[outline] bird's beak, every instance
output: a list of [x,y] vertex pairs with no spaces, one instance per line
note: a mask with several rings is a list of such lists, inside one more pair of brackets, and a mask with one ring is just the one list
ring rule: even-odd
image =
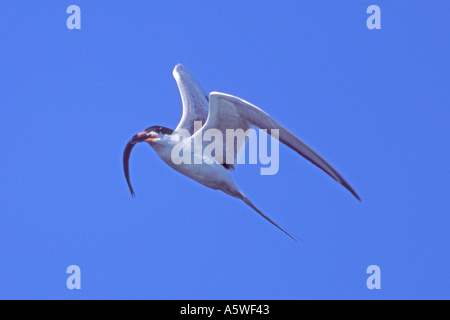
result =
[[144,131],[144,132],[139,133],[132,137],[132,138],[129,143],[131,143],[135,144],[139,142],[147,142],[158,139],[159,137],[148,132]]
[[147,142],[158,139],[158,136],[156,136],[144,131],[144,132],[139,133],[132,137],[130,141],[127,144],[124,150],[123,157],[123,163],[124,171],[127,183],[129,187],[132,197],[135,197],[135,194],[131,185],[129,170],[129,160],[131,152],[136,143],[143,142]]

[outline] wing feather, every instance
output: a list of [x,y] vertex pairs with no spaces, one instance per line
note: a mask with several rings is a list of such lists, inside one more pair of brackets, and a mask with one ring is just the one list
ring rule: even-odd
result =
[[[241,128],[245,131],[254,126],[263,129],[279,129],[279,141],[295,151],[321,169],[341,184],[355,196],[359,200],[359,196],[348,183],[331,165],[301,140],[262,110],[248,102],[234,96],[217,92],[212,92],[209,97],[210,105],[210,114],[202,130],[203,132],[210,128],[215,128],[220,130],[225,138],[227,129],[237,129]],[[245,141],[240,141],[234,155],[235,162],[240,153],[245,146]],[[225,144],[224,149],[224,157],[228,148]],[[233,168],[234,170],[234,164],[227,164]]]
[[174,67],[173,75],[177,83],[180,93],[182,99],[183,109],[182,119],[175,130],[182,128],[187,129],[192,136],[194,133],[194,121],[200,121],[204,124],[208,116],[208,97],[199,83],[183,65],[179,64]]

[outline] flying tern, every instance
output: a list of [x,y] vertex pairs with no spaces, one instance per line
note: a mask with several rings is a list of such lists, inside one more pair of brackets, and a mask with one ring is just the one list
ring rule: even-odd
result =
[[[234,171],[236,161],[248,141],[244,138],[236,143],[236,147],[227,148],[227,143],[223,143],[223,154],[225,159],[226,152],[233,152],[234,163],[228,163],[224,161],[214,161],[201,152],[199,155],[194,155],[195,151],[192,147],[192,157],[201,157],[200,162],[174,164],[172,156],[173,148],[179,143],[192,143],[208,129],[219,129],[225,138],[227,129],[241,129],[245,131],[254,127],[262,129],[278,129],[279,135],[278,140],[292,149],[324,171],[348,190],[359,200],[359,196],[339,173],[326,161],[292,133],[259,108],[244,100],[234,96],[217,92],[211,92],[208,96],[199,83],[182,64],[177,64],[172,72],[177,83],[181,96],[183,108],[182,118],[175,130],[160,126],[152,126],[133,136],[126,146],[123,155],[123,163],[125,176],[132,196],[135,196],[130,180],[129,167],[129,160],[132,149],[138,142],[147,142],[164,162],[175,170],[205,186],[215,190],[220,190],[233,197],[240,199],[266,219],[296,241],[294,236],[267,216],[254,205],[240,189],[234,181],[229,172]],[[173,138],[184,129],[188,131],[191,137],[180,142],[178,138]],[[194,125],[195,121],[201,121],[201,130]],[[206,146],[202,144],[203,151]]]

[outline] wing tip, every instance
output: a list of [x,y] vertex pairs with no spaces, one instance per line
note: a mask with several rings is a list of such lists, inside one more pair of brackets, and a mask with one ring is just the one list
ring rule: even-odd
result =
[[346,181],[342,179],[342,181],[340,183],[351,193],[352,193],[353,196],[361,202],[362,202],[361,198],[359,196],[354,190]]
[[181,70],[182,71],[186,70],[186,68],[180,63],[179,63],[174,67],[173,71],[173,75],[176,79],[179,74]]
[[361,203],[362,201],[358,194],[353,190],[354,191],[349,191],[356,197],[357,201],[358,199]]

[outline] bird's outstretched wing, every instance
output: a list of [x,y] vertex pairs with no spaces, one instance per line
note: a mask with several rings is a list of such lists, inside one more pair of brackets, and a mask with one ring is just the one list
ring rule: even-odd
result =
[[[263,129],[279,129],[279,141],[291,148],[324,171],[347,189],[359,200],[361,199],[352,188],[340,174],[326,161],[302,141],[263,111],[250,103],[239,98],[226,94],[216,92],[212,92],[209,97],[210,105],[210,110],[208,118],[202,130],[204,132],[209,129],[214,128],[221,131],[224,138],[224,142],[226,141],[226,129],[241,129],[245,131],[254,126]],[[246,142],[244,137],[243,141],[238,141],[236,146],[228,146],[224,143],[224,151],[223,149],[224,160],[228,148],[230,152],[234,152],[234,163],[245,146]],[[234,164],[227,164],[230,169],[234,169]]]
[[208,97],[199,83],[189,72],[183,65],[179,64],[174,67],[173,75],[177,83],[182,100],[183,108],[183,114],[180,122],[175,130],[182,128],[188,130],[192,136],[194,133],[194,121],[200,121],[204,124],[208,116]]

